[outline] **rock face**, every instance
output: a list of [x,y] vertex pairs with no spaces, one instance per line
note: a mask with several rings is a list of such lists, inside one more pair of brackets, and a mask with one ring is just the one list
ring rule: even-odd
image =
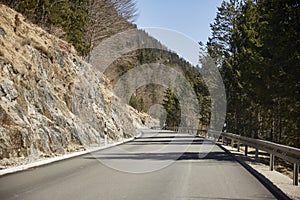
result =
[[[117,141],[137,134],[136,127],[149,122],[150,117],[138,113],[130,107],[120,103],[117,97],[110,91],[108,82],[104,76],[90,65],[84,62],[76,53],[73,47],[36,26],[26,22],[23,16],[5,6],[0,4],[0,157],[1,161],[14,158],[24,158],[37,159],[44,156],[52,156],[78,150],[87,147],[100,145],[103,141],[103,134],[104,124],[107,124],[109,140]],[[15,25],[16,14],[21,22]]]

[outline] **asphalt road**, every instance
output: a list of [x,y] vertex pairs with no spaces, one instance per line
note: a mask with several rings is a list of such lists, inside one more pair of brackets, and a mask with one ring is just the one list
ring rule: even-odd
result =
[[67,200],[85,199],[94,200],[126,199],[131,200],[139,199],[144,200],[151,199],[155,200],[210,199],[276,199],[262,184],[229,155],[217,146],[209,143],[200,138],[194,138],[188,134],[170,133],[166,132],[162,133],[148,132],[137,140],[105,150],[40,167],[21,172],[0,177],[0,200],[14,199],[35,200],[54,200],[58,199]]

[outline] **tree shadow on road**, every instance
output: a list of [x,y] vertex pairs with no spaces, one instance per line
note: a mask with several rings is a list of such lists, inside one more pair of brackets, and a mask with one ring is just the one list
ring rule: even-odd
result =
[[210,160],[223,161],[234,162],[234,160],[232,156],[224,152],[219,151],[221,152],[211,152],[207,154],[206,153],[192,152],[177,152],[155,153],[112,153],[114,152],[106,153],[102,153],[97,156],[91,157],[93,156],[87,156],[83,158],[85,159],[97,159],[104,160],[102,159],[108,160],[106,159],[117,160],[172,160],[176,161],[197,160]]

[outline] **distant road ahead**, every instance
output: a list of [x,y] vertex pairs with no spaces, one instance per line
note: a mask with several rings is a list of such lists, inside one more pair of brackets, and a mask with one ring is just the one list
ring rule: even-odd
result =
[[[203,140],[186,134],[172,133],[157,133],[149,131],[140,138],[134,141],[102,151],[55,163],[42,167],[0,177],[0,200],[14,199],[35,200],[54,200],[58,199],[65,200],[108,200],[112,199],[145,200],[162,200],[227,199],[276,199],[261,183],[220,148],[211,144],[202,144]],[[206,150],[213,148],[207,156],[203,158]]]

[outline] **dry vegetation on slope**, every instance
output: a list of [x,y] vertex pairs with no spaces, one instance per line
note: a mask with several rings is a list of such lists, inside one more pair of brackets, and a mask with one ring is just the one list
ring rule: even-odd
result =
[[147,123],[150,119],[146,115],[142,116],[130,107],[122,105],[108,88],[109,86],[103,74],[94,70],[92,66],[84,62],[76,53],[73,47],[31,23],[27,23],[24,17],[6,6],[0,4],[0,126],[0,164],[2,168],[8,165],[12,165],[17,160],[24,162],[32,161],[41,157],[49,157],[77,150],[87,146],[99,145],[103,134],[104,123],[106,123],[109,131],[109,139],[116,141],[136,134],[136,126],[142,125],[142,121]]

